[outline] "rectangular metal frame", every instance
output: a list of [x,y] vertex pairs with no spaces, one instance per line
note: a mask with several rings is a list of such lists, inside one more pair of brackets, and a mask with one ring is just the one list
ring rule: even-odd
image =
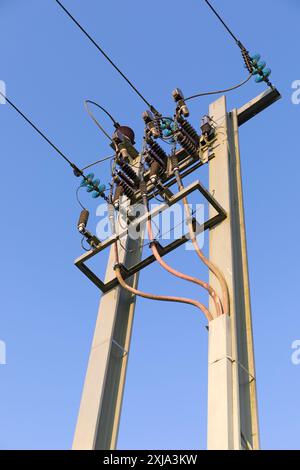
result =
[[[217,214],[202,224],[197,224],[195,232],[198,234],[204,231],[212,228],[224,220],[227,216],[225,211],[204,186],[198,181],[196,181],[177,193],[168,201],[154,208],[150,213],[150,217],[152,218],[167,209],[193,192],[197,190],[203,195],[208,203],[216,210]],[[118,285],[118,280],[115,278],[106,283],[101,280],[86,264],[87,261],[110,246],[116,241],[123,238],[129,231],[126,229],[118,234],[114,234],[103,242],[95,249],[87,252],[75,260],[75,265],[104,293],[108,292]],[[151,255],[130,268],[123,267],[123,274],[125,280],[140,271],[151,264],[155,261],[155,257]],[[171,252],[185,243],[190,239],[187,233],[180,238],[175,240],[164,247],[159,244],[159,250],[162,257]],[[145,223],[149,215],[145,214],[134,221],[136,225]]]

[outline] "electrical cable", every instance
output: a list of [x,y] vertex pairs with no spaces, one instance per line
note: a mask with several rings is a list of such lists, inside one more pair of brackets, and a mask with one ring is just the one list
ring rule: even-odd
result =
[[143,101],[150,109],[150,110],[156,114],[159,114],[157,110],[150,103],[133,84],[127,77],[120,69],[110,58],[94,39],[91,36],[75,18],[59,0],[55,0],[56,2],[61,8],[76,25],[84,34],[105,58],[115,69],[122,77],[134,91]]
[[[155,258],[161,266],[171,274],[181,279],[191,282],[200,286],[209,292],[215,304],[216,310],[219,315],[222,314],[222,308],[220,300],[217,295],[215,291],[205,282],[197,278],[188,275],[177,270],[173,268],[163,260],[159,253],[153,234],[151,220],[148,207],[147,197],[145,194],[143,197],[143,201],[147,211],[148,216],[147,221],[147,226],[148,234],[150,241],[150,246],[153,254]],[[211,321],[213,318],[213,316],[209,311],[210,319]],[[207,312],[208,309],[205,306],[203,313]]]
[[[147,226],[148,234],[150,241],[149,245],[155,258],[163,268],[169,272],[177,277],[196,284],[206,289],[212,297],[215,303],[217,313],[222,315],[222,306],[220,301],[216,293],[207,283],[191,276],[185,274],[174,269],[162,260],[155,243],[153,233],[151,220],[149,212],[149,208],[146,191],[146,185],[144,182],[141,186],[142,198],[144,206],[146,211],[147,219]],[[200,302],[202,312],[206,315],[209,321],[213,319],[212,315],[206,307]],[[143,150],[146,145],[146,140],[144,137],[143,144]],[[141,167],[144,167],[144,162],[141,158]],[[142,171],[141,172],[141,183],[143,182]],[[125,248],[121,245],[123,249]]]
[[[167,231],[163,232],[158,239],[162,239],[167,235],[171,233],[174,229],[180,226],[184,227],[183,226],[183,225],[186,219],[185,219],[183,220],[182,220],[178,223],[172,226],[172,228]],[[191,214],[193,216],[197,214],[199,209],[194,209]],[[155,237],[156,239],[158,238],[156,237]]]
[[81,246],[83,250],[87,252],[90,251],[90,247],[88,248],[84,246],[85,237],[82,237],[81,242]]
[[[94,185],[93,181],[90,181],[89,178],[84,175],[83,170],[79,169],[77,165],[70,160],[47,136],[23,113],[9,98],[0,91],[0,94],[21,117],[41,136],[60,156],[68,163],[73,170],[74,175],[77,177],[82,177],[89,185],[95,191],[99,192],[99,188],[95,185]],[[102,192],[100,195],[106,200],[106,196]]]
[[[181,297],[167,296],[151,294],[134,288],[128,285],[124,279],[122,275],[119,257],[118,246],[118,242],[116,241],[114,242],[115,264],[114,268],[116,275],[117,279],[121,287],[122,287],[133,294],[140,297],[152,300],[164,301],[168,302],[183,303],[195,306],[202,311],[205,315],[208,321],[212,320],[210,312],[206,308],[206,307],[199,302],[189,298]],[[115,233],[115,224],[113,210],[111,209],[109,217],[111,223],[112,233]]]
[[96,118],[92,112],[89,108],[88,104],[92,104],[95,105],[105,112],[113,121],[115,123],[114,119],[112,117],[105,109],[96,103],[92,101],[88,100],[85,100],[84,102],[84,106],[87,112],[97,126],[108,139],[108,141],[109,139],[112,143],[113,141],[112,137],[108,134]]
[[79,197],[79,192],[81,188],[82,190],[82,186],[79,186],[76,191],[76,198],[78,203],[83,210],[86,210],[86,207],[84,207]]
[[[147,242],[142,244],[139,248],[132,249],[130,250],[125,247],[124,246],[122,242],[121,243],[121,238],[119,238],[119,242],[122,249],[127,252],[130,253],[134,253],[139,249],[141,248],[142,249],[145,247],[150,245],[152,243],[148,241]],[[155,225],[157,232],[155,236],[155,240],[156,239],[160,237],[160,230],[157,224],[153,221],[154,226]]]
[[117,264],[115,267],[116,276],[120,285],[124,288],[129,291],[133,294],[147,299],[154,300],[170,302],[181,303],[192,305],[204,312],[207,319],[209,322],[212,319],[209,311],[199,302],[188,298],[182,297],[166,296],[151,294],[136,289],[128,285],[123,278],[121,272],[120,268]]
[[209,322],[212,319],[208,310],[199,302],[188,298],[182,297],[166,296],[151,294],[136,289],[128,285],[123,278],[121,272],[120,268],[116,264],[115,269],[116,276],[120,285],[125,289],[129,291],[133,294],[147,299],[154,300],[169,302],[182,303],[192,305],[205,312],[205,316]]
[[0,91],[0,94],[10,105],[31,127],[53,148],[72,168],[75,171],[81,176],[83,176],[82,171],[63,153],[45,134],[26,116],[9,98]]
[[251,75],[258,74],[258,79],[257,84],[263,81],[272,89],[274,89],[274,85],[270,82],[269,77],[271,73],[271,69],[263,71],[263,68],[259,68],[255,62],[254,58],[249,55],[249,52],[242,43],[235,35],[220,15],[208,0],[204,0],[211,10],[222,24],[225,28],[229,34],[234,40],[241,51],[242,57],[244,61],[245,66]]
[[[128,285],[123,278],[120,267],[118,262],[116,262],[115,269],[116,276],[120,285],[125,289],[137,296],[148,299],[168,302],[183,303],[195,306],[202,311],[204,311],[206,317],[209,322],[212,319],[209,311],[199,302],[188,298],[182,297],[167,296],[151,294],[145,292],[134,288]],[[118,254],[117,242],[114,243],[115,249],[115,259],[118,260]]]
[[252,74],[250,74],[247,78],[237,85],[231,87],[226,89],[209,92],[201,93],[190,96],[184,99],[187,101],[195,98],[207,96],[214,95],[222,93],[226,93],[237,89],[241,87],[247,83],[248,82],[249,82],[252,77]]
[[204,0],[209,7],[219,20],[223,25],[230,35],[232,37],[239,47],[243,47],[242,43],[241,43],[231,30],[212,5],[208,0]]
[[101,163],[109,160],[112,160],[117,157],[115,155],[111,156],[105,157],[88,165],[83,168],[82,167],[82,171],[83,171],[91,167]]
[[[192,216],[189,204],[186,196],[183,200],[190,237],[195,250],[198,256],[201,260],[217,278],[221,286],[222,292],[222,314],[229,314],[229,299],[228,288],[227,283],[223,274],[204,254],[200,248],[195,233],[193,226],[192,220]],[[179,191],[183,190],[184,186],[182,182],[179,170],[177,165],[178,165],[176,154],[176,147],[177,143],[175,139],[171,160],[172,164],[174,173],[178,187]],[[175,130],[177,127],[177,122],[175,118]]]
[[104,107],[100,105],[96,102],[91,100],[84,100],[84,102],[86,105],[91,104],[97,107],[103,111],[111,120],[113,123],[115,127],[119,127],[119,124],[114,118]]
[[[199,246],[192,224],[192,220],[191,213],[187,198],[184,196],[183,201],[186,213],[187,221],[191,240],[196,252],[198,256],[201,260],[217,278],[221,286],[222,292],[222,300],[223,314],[229,314],[229,299],[228,288],[227,283],[223,274],[210,260],[206,258]],[[174,171],[179,189],[180,190],[184,189],[178,169]]]
[[155,194],[155,188],[154,188],[151,193],[154,199],[160,203],[165,203],[165,200],[163,199],[159,199],[157,194]]

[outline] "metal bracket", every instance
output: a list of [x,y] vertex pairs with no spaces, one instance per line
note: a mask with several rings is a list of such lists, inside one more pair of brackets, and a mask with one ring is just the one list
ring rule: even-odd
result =
[[128,356],[128,351],[123,348],[117,341],[113,339],[112,341],[112,345],[114,345],[119,352],[120,350],[122,354],[121,355],[122,358],[126,356],[127,354]]
[[238,125],[241,126],[255,116],[266,109],[281,98],[281,94],[279,92],[276,88],[270,88],[237,110],[238,120]]

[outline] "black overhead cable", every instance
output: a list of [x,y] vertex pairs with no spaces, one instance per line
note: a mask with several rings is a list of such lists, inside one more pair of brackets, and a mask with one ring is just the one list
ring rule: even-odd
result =
[[237,44],[238,44],[240,48],[242,45],[241,43],[228,26],[215,9],[212,5],[208,0],[204,0],[206,3],[216,16],[223,25],[228,32]]
[[80,178],[80,175],[87,184],[95,191],[100,193],[98,194],[106,200],[108,199],[103,192],[99,192],[99,189],[92,180],[88,177],[84,175],[83,170],[79,169],[53,142],[29,119],[7,96],[0,91],[0,94],[18,114],[38,133],[57,153],[70,165],[73,170],[75,176]]
[[[239,39],[238,39],[232,31],[219,14],[208,0],[204,0],[211,10],[222,24],[225,28],[229,34],[234,40],[241,51],[244,62],[246,67],[250,74],[252,74],[254,69],[253,68],[253,63],[251,58],[249,54],[249,52]],[[265,79],[264,81],[270,86],[272,86],[269,80]],[[262,75],[262,72],[259,72],[260,75]]]
[[81,172],[73,162],[55,145],[38,127],[20,110],[9,98],[0,91],[1,96],[5,99],[16,112],[34,129],[51,147],[73,168],[71,169]]
[[134,91],[155,114],[158,114],[157,110],[145,98],[140,92],[127,77],[111,59],[99,45],[82,26],[66,8],[59,0],[55,0],[57,3],[69,17],[85,35],[92,43],[97,49],[108,61],[122,77],[129,85]]

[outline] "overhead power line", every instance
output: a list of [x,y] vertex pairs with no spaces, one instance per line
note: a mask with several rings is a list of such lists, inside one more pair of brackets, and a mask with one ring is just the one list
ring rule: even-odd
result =
[[70,160],[42,131],[10,100],[7,96],[0,91],[0,94],[6,101],[36,132],[56,151],[70,166],[73,170],[75,177],[82,177],[86,184],[93,190],[99,194],[103,199],[108,200],[103,191],[100,191],[98,186],[95,182],[90,179],[89,174],[87,177],[83,172],[83,170],[79,169],[77,165]]
[[46,141],[75,171],[81,172],[77,166],[55,145],[34,123],[12,102],[9,98],[0,91],[1,96],[6,100],[9,104],[27,123]]
[[208,0],[204,0],[209,7],[215,15],[223,25],[227,31],[234,40],[239,46],[239,47],[243,45],[241,43],[232,31],[219,14],[216,10]]
[[67,15],[85,35],[97,49],[105,58],[115,69],[129,85],[134,91],[152,111],[156,114],[158,114],[158,112],[155,108],[142,94],[133,84],[128,78],[112,60],[104,50],[100,46],[83,27],[67,9],[59,0],[55,0],[57,3]]
[[265,70],[266,63],[264,62],[258,63],[259,59],[260,59],[260,55],[258,55],[258,59],[250,56],[249,52],[239,39],[236,36],[213,6],[210,1],[204,0],[214,14],[225,28],[229,34],[234,40],[241,51],[242,57],[244,61],[246,67],[250,74],[257,75],[259,76],[256,79],[257,83],[264,81],[267,85],[273,88],[273,86],[269,78],[271,71],[269,68]]

